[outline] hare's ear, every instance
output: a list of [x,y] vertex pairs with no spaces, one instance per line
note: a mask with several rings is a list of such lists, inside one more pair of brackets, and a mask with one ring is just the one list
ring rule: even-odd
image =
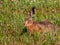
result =
[[32,7],[30,13],[30,17],[33,17],[36,11],[35,7]]

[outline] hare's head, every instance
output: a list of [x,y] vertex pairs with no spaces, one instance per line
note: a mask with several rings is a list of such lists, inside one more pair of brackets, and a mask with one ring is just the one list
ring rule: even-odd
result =
[[28,18],[27,20],[26,18],[25,25],[26,27],[27,25],[27,27],[33,24],[33,22],[32,18]]
[[33,24],[33,20],[32,17],[34,16],[35,12],[35,7],[32,7],[31,11],[30,9],[30,14],[28,18],[27,18],[25,22],[25,26],[29,26]]

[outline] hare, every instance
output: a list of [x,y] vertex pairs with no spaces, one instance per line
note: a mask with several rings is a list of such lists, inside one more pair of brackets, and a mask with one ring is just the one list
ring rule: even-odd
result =
[[35,31],[38,31],[42,33],[47,31],[45,30],[47,30],[51,31],[55,29],[54,24],[48,21],[44,21],[38,22],[34,20],[33,20],[32,16],[33,17],[35,13],[35,8],[34,6],[31,10],[30,15],[31,16],[27,18],[25,22],[25,26],[26,26],[29,32],[31,32],[32,35]]

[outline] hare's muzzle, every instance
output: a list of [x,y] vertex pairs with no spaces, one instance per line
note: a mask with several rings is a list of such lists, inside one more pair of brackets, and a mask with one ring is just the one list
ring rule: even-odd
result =
[[28,21],[25,21],[24,25],[27,26],[28,25]]

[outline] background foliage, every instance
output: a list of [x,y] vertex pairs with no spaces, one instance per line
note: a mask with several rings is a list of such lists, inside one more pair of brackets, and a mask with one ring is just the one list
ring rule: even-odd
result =
[[[28,14],[29,14],[29,12],[32,6],[35,6],[36,7],[36,13],[34,19],[38,21],[48,20],[55,24],[55,25],[60,25],[60,0],[0,0],[0,45],[32,45],[33,39],[36,45],[58,45],[59,44],[60,45],[59,43],[60,43],[60,31],[58,30],[58,31],[56,31],[53,33],[53,35],[51,35],[51,33],[48,32],[47,33],[43,33],[43,34],[38,33],[37,32],[34,34],[34,39],[33,36],[31,36],[29,32],[24,31],[25,29],[24,28],[25,26],[24,26],[24,22],[25,22],[27,16],[29,16]],[[21,32],[23,35],[21,35]],[[24,32],[26,32],[25,34]],[[24,32],[21,31],[24,31]],[[55,35],[56,35],[56,36]]]

